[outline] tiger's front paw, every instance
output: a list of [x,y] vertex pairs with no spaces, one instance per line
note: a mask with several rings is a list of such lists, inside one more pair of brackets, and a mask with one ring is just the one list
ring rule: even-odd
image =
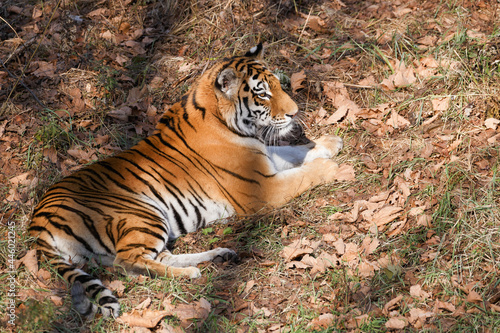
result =
[[317,179],[314,179],[313,184],[321,184],[331,182],[335,180],[338,173],[339,165],[332,160],[327,158],[318,158],[308,164],[309,169],[308,171]]
[[343,139],[337,136],[331,135],[325,135],[314,141],[317,145],[313,148],[316,149],[325,149],[328,151],[328,155],[323,158],[330,158],[338,154],[339,152],[343,147]]

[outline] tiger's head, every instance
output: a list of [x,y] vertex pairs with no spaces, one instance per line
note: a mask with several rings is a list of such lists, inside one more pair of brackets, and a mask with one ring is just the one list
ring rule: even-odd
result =
[[219,111],[229,128],[242,135],[256,137],[268,143],[272,143],[280,138],[288,136],[298,124],[298,106],[282,88],[278,77],[266,68],[262,61],[262,43],[254,47],[243,56],[233,58],[224,63],[218,70],[215,80],[215,90],[218,102]]

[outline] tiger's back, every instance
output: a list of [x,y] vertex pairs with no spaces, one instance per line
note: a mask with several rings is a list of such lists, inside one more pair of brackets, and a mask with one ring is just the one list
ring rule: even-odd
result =
[[259,138],[259,132],[276,131],[278,136],[290,132],[298,106],[281,89],[278,79],[264,67],[258,58],[262,49],[260,45],[242,57],[237,57],[218,63],[204,74],[184,97],[162,116],[154,134],[128,150],[84,168],[65,178],[51,187],[34,210],[29,234],[37,238],[36,246],[57,268],[60,274],[73,285],[72,294],[76,309],[86,316],[96,312],[97,306],[87,300],[86,295],[95,299],[103,314],[117,316],[119,312],[118,300],[102,283],[76,266],[92,258],[106,265],[114,265],[125,273],[133,274],[199,277],[200,272],[196,264],[219,256],[228,259],[236,256],[234,251],[220,248],[197,254],[172,255],[166,248],[167,241],[233,214],[250,214],[267,207],[277,207],[314,185],[331,180],[337,165],[329,159],[338,149],[338,140],[333,139],[328,153],[318,152],[317,147],[304,148],[303,162],[311,159],[301,167],[279,170],[269,155],[263,142]]

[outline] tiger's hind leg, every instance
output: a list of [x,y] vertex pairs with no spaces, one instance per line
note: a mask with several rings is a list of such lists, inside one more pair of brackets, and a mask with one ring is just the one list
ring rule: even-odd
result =
[[192,278],[197,278],[201,276],[200,270],[196,267],[176,267],[170,266],[158,260],[158,255],[165,247],[165,241],[160,239],[155,235],[148,234],[141,231],[130,231],[125,236],[120,239],[116,245],[116,256],[113,265],[119,269],[125,274],[136,275],[164,276],[169,277],[186,276]]
[[232,261],[236,260],[238,256],[233,250],[225,248],[217,248],[204,252],[191,254],[187,254],[173,255],[168,251],[164,251],[158,255],[157,260],[169,266],[178,267],[196,266],[198,264],[205,261],[215,261],[219,260],[224,261]]

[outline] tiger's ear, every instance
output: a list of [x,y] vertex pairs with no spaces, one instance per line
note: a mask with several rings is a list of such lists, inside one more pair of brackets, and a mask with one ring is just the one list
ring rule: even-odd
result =
[[223,70],[218,74],[215,84],[215,87],[224,94],[226,98],[230,99],[237,94],[240,84],[240,79],[233,68],[227,68]]
[[262,59],[263,57],[263,45],[264,44],[260,43],[258,45],[251,48],[244,56],[258,59]]

